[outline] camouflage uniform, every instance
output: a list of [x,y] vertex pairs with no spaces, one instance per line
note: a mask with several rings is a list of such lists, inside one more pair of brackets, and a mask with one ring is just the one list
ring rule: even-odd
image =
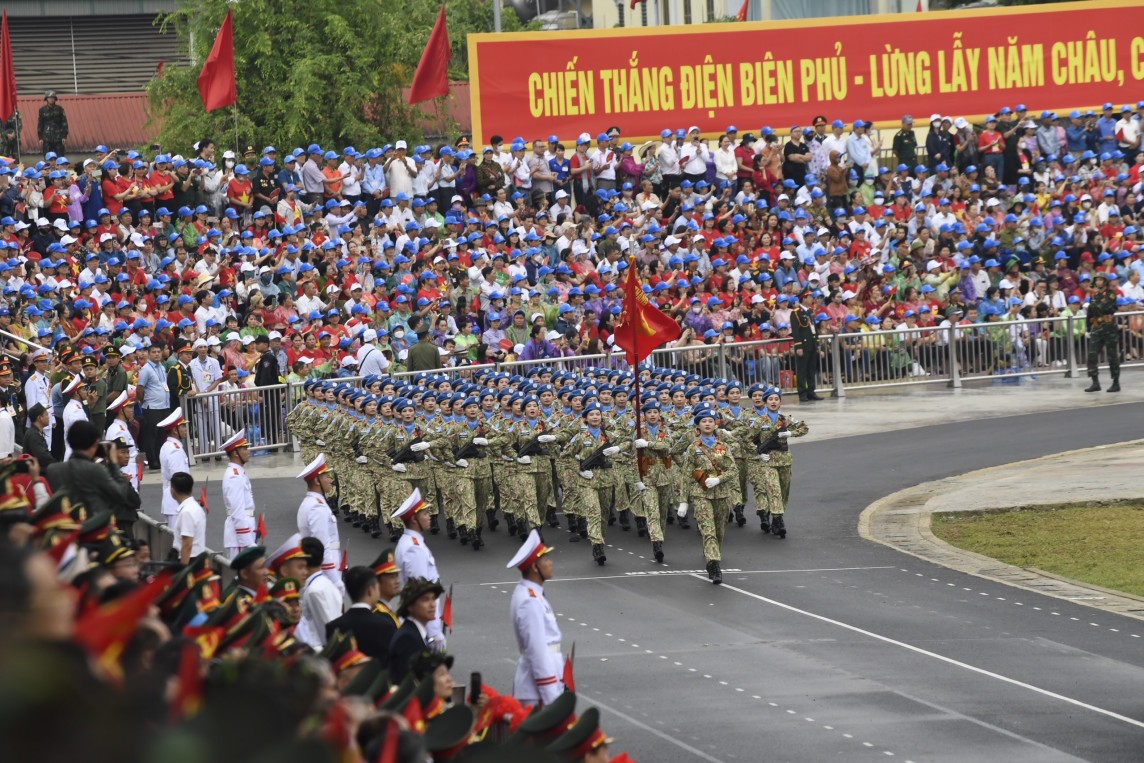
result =
[[[716,430],[714,441],[709,447],[700,437],[693,438],[686,452],[686,471],[690,476],[689,497],[702,538],[704,555],[707,562],[721,562],[721,545],[731,506],[730,500],[738,477],[735,459],[723,432]],[[710,477],[720,477],[719,485],[709,488],[705,486],[705,480]]]
[[[478,452],[465,458],[468,464],[457,473],[457,523],[462,532],[462,542],[465,542],[466,533],[470,531],[479,539],[483,525],[482,512],[492,504],[492,479],[487,447],[476,445]],[[475,439],[488,439],[490,430],[483,416],[472,422],[465,420],[454,423],[450,431],[449,442],[454,454],[471,443]]]

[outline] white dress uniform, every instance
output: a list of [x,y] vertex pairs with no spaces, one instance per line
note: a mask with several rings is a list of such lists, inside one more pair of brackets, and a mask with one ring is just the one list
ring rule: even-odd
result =
[[139,490],[138,470],[135,466],[139,453],[135,442],[126,423],[117,418],[112,420],[107,430],[106,439],[110,441],[121,437],[128,443],[130,456],[128,465],[121,468],[122,472],[136,490]]
[[522,703],[551,704],[564,690],[562,681],[564,662],[561,648],[562,636],[554,612],[544,595],[543,586],[528,580],[521,580],[514,591],[511,603],[513,627],[520,655],[514,677],[513,696]]
[[251,484],[243,466],[236,463],[229,463],[222,480],[222,491],[227,514],[224,526],[224,544],[228,558],[232,559],[242,549],[255,545],[255,507]]
[[66,436],[72,425],[79,421],[88,421],[88,417],[82,404],[78,399],[72,398],[65,406],[63,414],[64,433],[65,441],[64,460],[70,459],[72,453],[72,449],[66,440]]
[[[403,587],[410,578],[419,577],[431,581],[440,582],[440,575],[433,555],[421,533],[407,524],[404,531],[397,543],[394,554],[394,561],[398,569],[399,580]],[[441,617],[443,613],[444,597],[437,597],[437,618],[429,623],[426,628],[434,647],[439,646],[443,650],[446,644]],[[428,506],[422,501],[419,489],[415,489],[391,517],[403,520]]]
[[[52,441],[52,431],[57,424],[51,399],[51,383],[46,375],[36,372],[31,375],[26,382],[25,393],[26,410],[30,411],[36,403],[42,404],[49,414],[50,419],[49,424],[44,433],[46,442],[50,445]],[[32,425],[28,418],[26,425],[29,429]]]
[[301,616],[294,634],[296,638],[318,651],[326,646],[326,623],[341,616],[343,608],[344,598],[338,587],[333,584],[323,570],[312,574],[306,581],[301,593]]
[[163,492],[162,511],[167,517],[170,527],[174,529],[176,517],[180,506],[170,494],[170,480],[173,475],[180,472],[190,472],[189,461],[181,440],[168,436],[160,450],[161,475],[163,480]]
[[325,548],[322,570],[341,592],[342,588],[341,574],[338,568],[341,560],[341,546],[336,519],[325,498],[320,492],[308,491],[299,506],[297,517],[298,532],[304,537],[314,537],[322,542]]

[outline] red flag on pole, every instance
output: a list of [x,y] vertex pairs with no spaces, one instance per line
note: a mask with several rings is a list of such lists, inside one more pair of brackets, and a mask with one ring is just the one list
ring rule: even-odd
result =
[[339,571],[344,573],[348,568],[348,550],[343,548],[343,551],[340,562]]
[[916,12],[921,13],[924,9],[922,0],[917,0],[916,11]]
[[205,513],[209,514],[209,506],[207,501],[206,492],[206,485],[205,481],[200,490],[199,502],[203,509]]
[[750,0],[744,0],[736,16],[737,20],[742,22],[747,20]]
[[573,671],[573,667],[575,651],[575,643],[573,643],[571,650],[565,661],[563,672],[562,680],[566,691],[575,692],[575,688]]
[[73,640],[87,652],[104,675],[116,682],[122,681],[123,673],[119,660],[124,649],[137,630],[139,622],[154,602],[167,588],[173,575],[170,571],[162,571],[152,581],[119,598],[88,611],[77,619]]
[[451,58],[451,49],[446,24],[445,9],[443,4],[413,77],[408,98],[409,105],[436,97],[447,95],[449,91],[448,82],[448,64]]
[[198,79],[198,87],[206,112],[235,104],[237,99],[232,20],[232,13],[229,8],[221,26],[211,51],[204,63]]
[[635,10],[637,4],[642,3],[647,1],[645,0],[630,0],[630,8],[631,10]]
[[169,708],[170,719],[175,722],[189,719],[198,714],[203,696],[203,683],[201,673],[201,652],[197,643],[189,641],[182,646],[177,675],[178,685]]
[[4,9],[2,21],[2,30],[0,30],[0,82],[0,120],[8,120],[17,108],[17,97],[15,75],[12,56],[7,13]]
[[257,521],[256,532],[258,541],[261,542],[265,540],[267,536],[267,531],[264,517],[264,513],[260,513]]
[[625,350],[629,364],[634,366],[641,362],[655,349],[679,337],[681,332],[679,325],[650,302],[640,286],[633,258],[629,258],[627,273],[623,286],[622,301],[622,311],[613,333],[615,345]]
[[441,619],[444,626],[451,633],[453,629],[452,602],[452,586],[451,584],[449,590],[446,595],[442,611]]
[[136,480],[137,485],[141,485],[144,473],[144,465],[142,453],[137,457]]

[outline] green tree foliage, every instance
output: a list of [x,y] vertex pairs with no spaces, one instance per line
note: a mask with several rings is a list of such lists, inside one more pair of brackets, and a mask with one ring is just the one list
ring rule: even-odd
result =
[[[187,147],[207,135],[223,147],[236,142],[235,110],[228,108],[205,113],[197,88],[197,77],[228,7],[232,9],[237,80],[237,139],[240,144],[273,144],[285,150],[314,141],[329,147],[376,145],[398,137],[413,138],[421,134],[416,122],[418,108],[406,106],[401,91],[411,80],[441,5],[439,0],[249,0],[229,3],[224,0],[184,0],[179,9],[158,22],[175,29],[191,60],[188,65],[168,65],[148,87],[152,117],[161,124],[160,138],[164,147]],[[489,0],[449,0],[445,11],[451,46],[450,78],[464,80],[468,73],[466,38],[469,32],[492,31],[493,13]],[[510,9],[502,15],[504,32],[523,28]]]

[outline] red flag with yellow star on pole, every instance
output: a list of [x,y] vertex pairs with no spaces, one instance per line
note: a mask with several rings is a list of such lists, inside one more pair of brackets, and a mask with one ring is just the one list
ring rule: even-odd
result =
[[675,321],[651,304],[640,285],[633,257],[629,259],[627,271],[622,290],[622,311],[613,333],[615,345],[625,350],[628,363],[634,366],[641,362],[655,349],[678,338],[681,333],[680,327]]

